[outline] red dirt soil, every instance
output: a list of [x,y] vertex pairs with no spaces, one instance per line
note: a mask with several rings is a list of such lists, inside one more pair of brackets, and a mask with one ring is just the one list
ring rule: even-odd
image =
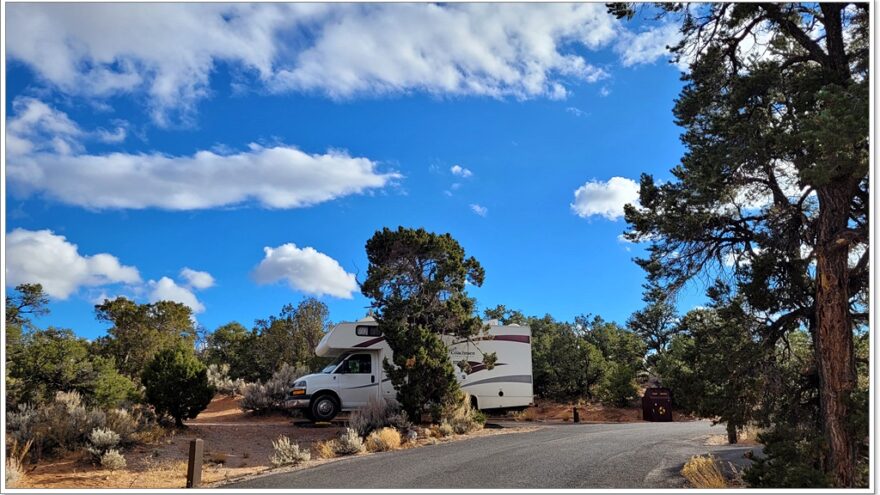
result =
[[181,488],[185,486],[189,441],[195,438],[203,438],[205,451],[202,479],[204,484],[260,472],[270,468],[269,459],[273,452],[272,441],[284,434],[294,441],[311,447],[314,443],[337,436],[342,428],[338,426],[313,428],[295,427],[291,418],[279,414],[255,415],[240,411],[238,399],[218,395],[197,418],[186,423],[188,427],[182,430],[173,430],[154,445],[136,445],[123,451],[128,464],[126,469],[114,473],[94,465],[80,453],[71,453],[51,462],[28,467],[19,488]]
[[[128,463],[125,469],[114,472],[96,466],[81,452],[67,454],[53,460],[26,467],[25,474],[15,488],[80,488],[181,488],[185,487],[189,441],[197,437],[204,440],[204,465],[202,473],[202,486],[218,485],[229,479],[258,474],[272,469],[270,459],[273,452],[272,442],[282,434],[303,446],[308,446],[312,452],[312,459],[307,466],[333,461],[319,459],[315,446],[319,442],[337,437],[343,428],[339,423],[318,425],[296,426],[292,418],[280,414],[258,415],[242,412],[239,407],[239,399],[219,396],[195,419],[186,423],[188,427],[182,430],[172,430],[163,438],[151,445],[136,445],[122,451]],[[487,429],[461,436],[457,435],[441,439],[420,439],[416,444],[408,443],[401,448],[412,448],[430,443],[453,441],[474,436],[513,433],[535,429],[525,426],[519,428]]]

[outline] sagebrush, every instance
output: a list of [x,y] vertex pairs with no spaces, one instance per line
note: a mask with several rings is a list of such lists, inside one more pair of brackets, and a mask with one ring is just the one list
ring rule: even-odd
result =
[[275,466],[294,465],[309,461],[312,458],[308,448],[301,448],[297,443],[291,442],[287,436],[281,436],[275,441],[273,441],[273,454],[270,459],[271,463]]
[[407,417],[406,413],[400,409],[399,405],[380,398],[371,397],[367,404],[351,413],[349,420],[349,426],[356,431],[360,436],[365,437],[374,431],[387,427],[391,427],[401,430],[406,429],[412,426]]
[[86,450],[99,461],[104,454],[118,445],[120,440],[120,435],[110,429],[104,428],[96,428],[90,433]]
[[165,432],[156,425],[155,415],[148,408],[136,405],[130,410],[118,408],[105,412],[97,408],[88,408],[83,404],[81,396],[76,392],[58,392],[51,402],[36,407],[28,404],[18,404],[16,408],[7,413],[7,434],[9,439],[21,445],[30,443],[29,457],[34,461],[45,455],[60,451],[74,451],[90,444],[90,436],[95,429],[108,429],[119,435],[119,444],[127,444],[137,441],[153,441]]
[[337,455],[352,455],[360,453],[364,451],[365,447],[363,442],[357,431],[351,428],[347,428],[334,443],[334,450]]
[[302,367],[295,367],[284,363],[282,367],[273,374],[271,378],[264,383],[260,382],[246,384],[241,389],[242,398],[240,404],[241,410],[259,413],[265,413],[285,410],[284,405],[291,387],[296,378],[308,374],[308,370]]
[[225,363],[220,365],[214,364],[209,365],[207,369],[207,373],[209,384],[215,389],[216,393],[228,396],[232,396],[241,395],[246,384],[244,380],[240,378],[232,380],[229,376],[230,366]]
[[123,469],[127,465],[125,457],[116,449],[110,449],[100,457],[100,462],[101,466],[112,471]]

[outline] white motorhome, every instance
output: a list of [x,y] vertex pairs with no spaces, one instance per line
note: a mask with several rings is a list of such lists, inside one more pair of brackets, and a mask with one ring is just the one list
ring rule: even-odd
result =
[[[312,420],[329,421],[341,411],[350,411],[365,405],[373,398],[396,401],[396,392],[383,367],[385,357],[392,363],[392,352],[374,319],[369,316],[356,322],[341,323],[328,332],[319,343],[316,349],[317,356],[336,358],[320,372],[299,378],[294,382],[287,407],[303,409],[306,416]],[[462,389],[470,395],[474,406],[480,409],[523,408],[533,403],[531,344],[531,332],[529,326],[499,325],[497,321],[486,322],[487,330],[472,339],[458,339],[443,337],[453,363],[469,362],[469,370],[455,366],[456,375]],[[497,361],[490,371],[483,363],[483,353],[496,353]]]

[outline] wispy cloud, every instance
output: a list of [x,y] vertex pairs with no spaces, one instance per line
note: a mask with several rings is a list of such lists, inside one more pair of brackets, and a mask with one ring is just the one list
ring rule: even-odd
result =
[[472,171],[459,165],[454,165],[450,168],[450,172],[454,175],[464,178],[468,178],[473,175]]
[[478,204],[469,204],[470,208],[472,212],[482,217],[486,217],[488,214],[488,208],[485,207]]
[[211,95],[211,75],[221,63],[235,67],[239,75],[232,83],[236,88],[252,85],[275,92],[309,92],[339,98],[420,92],[448,95],[478,95],[496,98],[566,98],[569,84],[592,83],[608,77],[606,70],[591,63],[586,50],[596,50],[612,43],[621,27],[601,4],[393,4],[44,4],[11,4],[7,10],[8,56],[31,67],[51,87],[69,95],[101,100],[119,94],[144,94],[154,121],[163,126],[192,123],[198,102]]
[[16,112],[8,126],[7,177],[13,193],[26,196],[38,194],[67,204],[95,209],[113,208],[187,210],[211,208],[254,202],[269,208],[295,208],[309,206],[341,197],[383,188],[402,176],[395,172],[380,172],[378,163],[367,158],[350,156],[346,151],[331,150],[323,154],[309,154],[287,144],[268,147],[252,144],[244,151],[220,153],[204,150],[185,156],[156,153],[134,153],[118,152],[103,154],[87,154],[80,141],[86,133],[63,113],[33,99],[16,100],[13,105]]

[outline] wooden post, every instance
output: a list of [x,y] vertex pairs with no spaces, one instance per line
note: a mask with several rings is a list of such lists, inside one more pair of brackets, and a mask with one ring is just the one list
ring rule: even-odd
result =
[[196,488],[200,485],[203,459],[204,443],[202,439],[195,439],[190,441],[189,452],[189,456],[187,474],[186,488]]
[[575,407],[573,407],[573,422],[575,423],[579,423],[580,420],[579,415],[578,409]]

